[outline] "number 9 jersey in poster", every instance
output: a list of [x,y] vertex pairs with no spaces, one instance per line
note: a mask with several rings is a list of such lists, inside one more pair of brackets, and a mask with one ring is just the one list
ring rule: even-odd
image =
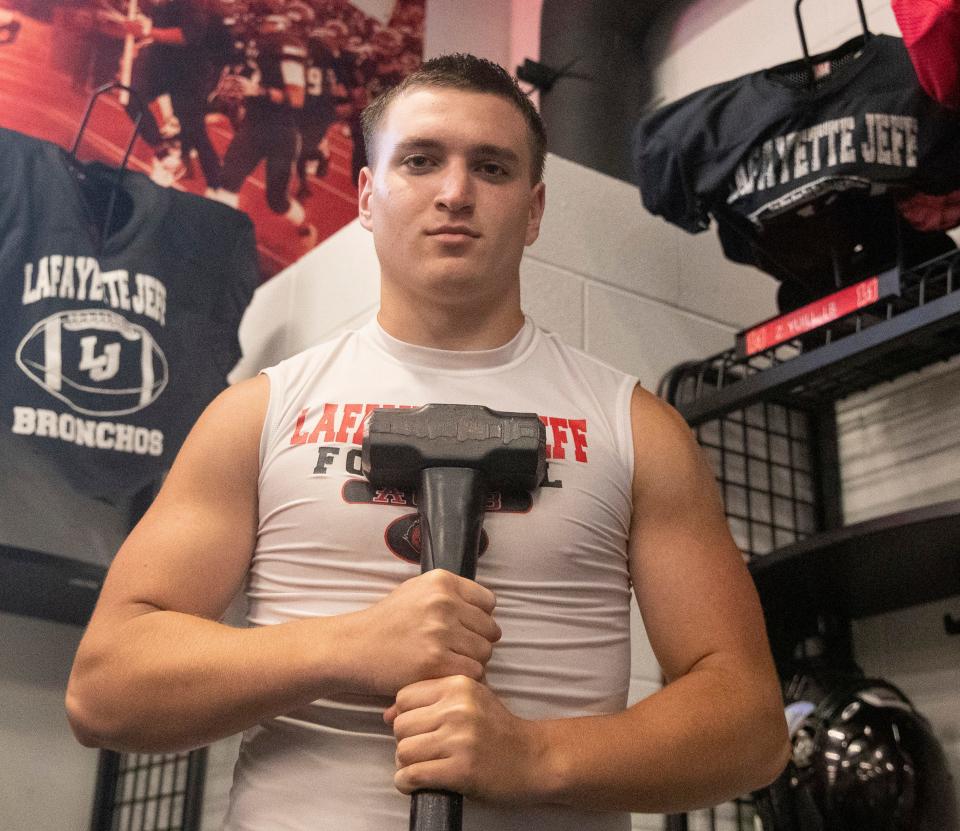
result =
[[168,469],[186,434],[207,403],[226,386],[226,375],[240,356],[237,326],[259,280],[253,229],[246,215],[208,199],[157,186],[140,173],[125,172],[117,202],[117,216],[123,220],[100,242],[100,221],[81,183],[95,181],[98,194],[107,196],[116,171],[95,163],[79,167],[59,146],[0,128],[0,418],[0,431],[54,460],[61,475],[83,494],[119,503],[157,479]]

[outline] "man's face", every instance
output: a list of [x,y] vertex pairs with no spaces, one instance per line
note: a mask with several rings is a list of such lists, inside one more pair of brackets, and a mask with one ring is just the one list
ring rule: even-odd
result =
[[395,289],[415,302],[417,297],[429,297],[432,302],[491,304],[518,293],[520,261],[524,247],[537,239],[544,203],[544,185],[531,183],[532,160],[525,119],[509,100],[490,94],[436,87],[415,87],[393,101],[385,114],[376,138],[374,169],[364,168],[360,175],[360,219],[363,226],[373,232],[385,292]]

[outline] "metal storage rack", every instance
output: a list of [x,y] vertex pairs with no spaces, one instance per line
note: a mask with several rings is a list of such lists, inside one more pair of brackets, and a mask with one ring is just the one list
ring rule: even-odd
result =
[[[735,349],[674,367],[661,381],[660,392],[686,419],[713,462],[731,530],[745,557],[761,598],[775,659],[781,672],[812,648],[834,665],[847,666],[853,663],[850,620],[960,594],[960,561],[955,546],[960,534],[960,501],[941,503],[844,527],[834,405],[839,399],[960,353],[960,249],[899,274],[899,293],[797,338],[746,357]],[[667,826],[675,831],[700,828],[753,828],[752,811],[747,800],[709,812],[670,818]]]
[[670,399],[693,426],[758,401],[778,401],[799,409],[816,407],[958,353],[960,343],[960,253],[953,251],[900,274],[900,293],[825,326],[809,334],[748,357],[739,357],[735,348],[698,362],[689,362],[676,367],[665,380]]
[[97,785],[90,831],[199,831],[207,756],[206,747],[189,753],[147,754],[102,752],[100,756]]

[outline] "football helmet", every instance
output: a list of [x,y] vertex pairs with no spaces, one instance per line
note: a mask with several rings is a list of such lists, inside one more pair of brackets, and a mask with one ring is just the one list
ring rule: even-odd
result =
[[924,718],[899,688],[881,679],[855,678],[830,687],[819,701],[788,701],[786,714],[794,748],[790,765],[774,785],[755,796],[764,831],[959,831],[954,786],[942,747]]

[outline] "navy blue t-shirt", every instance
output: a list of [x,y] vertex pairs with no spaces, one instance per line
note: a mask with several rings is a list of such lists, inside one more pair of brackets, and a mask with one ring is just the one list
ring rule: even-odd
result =
[[[245,214],[204,198],[157,186],[141,173],[125,172],[120,210],[126,221],[100,244],[75,171],[62,148],[9,130],[0,131],[0,430],[29,442],[35,450],[55,460],[63,476],[82,493],[120,503],[166,472],[190,428],[207,403],[226,386],[226,375],[239,358],[238,325],[259,280],[253,226]],[[86,176],[108,185],[115,171],[99,164],[86,165]]]

